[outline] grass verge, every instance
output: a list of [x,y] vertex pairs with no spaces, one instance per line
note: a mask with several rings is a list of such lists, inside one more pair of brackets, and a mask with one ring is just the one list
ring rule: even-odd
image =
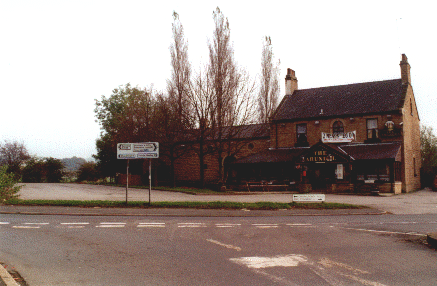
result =
[[139,202],[135,201],[127,203],[123,201],[100,201],[96,200],[90,201],[66,200],[32,200],[10,199],[3,204],[8,205],[33,206],[52,206],[75,207],[79,207],[90,208],[94,207],[107,208],[181,208],[204,209],[218,209],[237,210],[241,209],[256,210],[269,210],[292,209],[361,209],[367,207],[357,205],[334,203],[283,203],[267,202],[245,203],[223,201],[203,202],[153,202],[150,204],[147,202]]

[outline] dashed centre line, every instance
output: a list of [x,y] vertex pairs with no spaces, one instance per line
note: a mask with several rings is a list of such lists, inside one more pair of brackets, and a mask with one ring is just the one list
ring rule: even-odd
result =
[[126,226],[126,223],[120,222],[101,222],[100,225],[95,226],[98,228],[122,228]]
[[214,225],[218,228],[231,228],[239,226],[241,226],[241,224],[235,223],[217,223]]
[[206,227],[206,224],[204,223],[178,223],[178,228],[197,228]]
[[277,224],[252,224],[252,226],[255,226],[257,228],[277,228],[280,226]]
[[136,226],[138,227],[136,228],[147,227],[164,228],[166,226],[165,223],[153,222],[149,222],[151,223],[140,223]]

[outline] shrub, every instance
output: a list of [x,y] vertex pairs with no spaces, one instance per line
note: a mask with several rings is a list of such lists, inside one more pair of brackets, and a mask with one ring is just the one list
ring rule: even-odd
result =
[[7,173],[7,166],[4,166],[0,167],[0,204],[8,200],[18,197],[17,193],[21,190],[21,186],[16,186],[17,182],[13,173]]

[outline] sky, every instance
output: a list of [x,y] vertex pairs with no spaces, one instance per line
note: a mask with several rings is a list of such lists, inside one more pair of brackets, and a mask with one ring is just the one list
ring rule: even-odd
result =
[[412,84],[422,124],[437,129],[437,86],[434,80],[437,76],[437,41],[435,37],[437,24],[432,1],[274,1],[171,1],[126,0],[122,1],[0,0],[0,107],[0,140],[23,142],[31,155],[42,157],[67,158],[75,156],[89,158],[96,153],[95,142],[100,136],[100,128],[94,115],[95,100],[110,96],[113,89],[128,83],[143,88],[152,86],[156,90],[165,90],[171,72],[169,47],[172,39],[173,10],[178,13],[185,31],[190,61],[195,72],[208,60],[208,41],[212,38],[213,24],[213,11],[218,7],[229,20],[235,60],[256,80],[260,72],[262,44],[265,36],[270,36],[276,60],[280,60],[281,100],[284,93],[286,68],[295,69],[300,89],[399,78],[401,54],[406,53],[411,67]]

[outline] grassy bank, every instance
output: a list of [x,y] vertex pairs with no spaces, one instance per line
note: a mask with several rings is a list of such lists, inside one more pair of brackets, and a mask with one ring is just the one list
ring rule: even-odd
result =
[[97,207],[102,208],[183,208],[206,209],[218,209],[237,210],[241,209],[256,210],[269,210],[292,209],[352,209],[367,208],[363,206],[335,203],[281,203],[267,202],[245,203],[221,201],[207,202],[153,202],[150,204],[147,202],[128,202],[127,204],[123,201],[100,201],[96,200],[90,201],[66,200],[29,200],[14,199],[4,202],[5,205],[35,206],[52,206],[75,207],[93,208]]

